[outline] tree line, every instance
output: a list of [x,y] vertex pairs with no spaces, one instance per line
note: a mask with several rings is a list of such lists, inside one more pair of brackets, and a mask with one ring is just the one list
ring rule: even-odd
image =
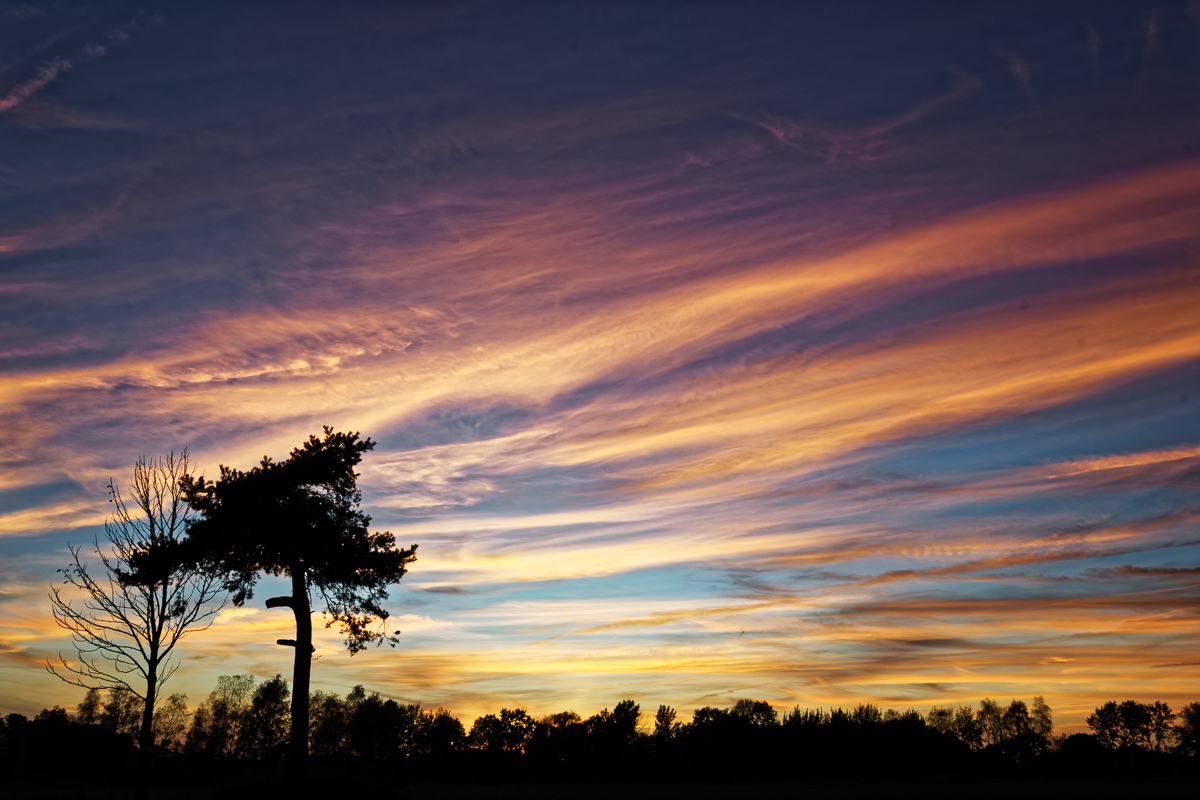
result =
[[[1200,777],[1200,702],[1175,711],[1164,703],[1107,702],[1086,719],[1091,732],[1055,736],[1052,711],[1041,697],[1002,704],[986,698],[978,706],[934,707],[924,714],[861,704],[851,709],[793,709],[781,715],[768,702],[743,699],[728,707],[699,707],[685,723],[670,706],[660,705],[651,718],[631,699],[585,718],[570,710],[537,718],[520,708],[479,716],[468,729],[448,711],[401,703],[357,686],[345,696],[319,691],[309,695],[307,734],[312,776],[389,775],[388,782],[599,782],[644,781],[722,783],[857,781],[1001,780],[1034,777],[1130,779]],[[173,693],[151,714],[157,781],[202,783],[215,774],[231,776],[274,775],[289,756],[291,693],[282,675],[257,682],[251,675],[225,675],[198,708],[189,709],[186,696]],[[90,689],[73,714],[56,706],[29,720],[15,713],[0,720],[0,770],[14,780],[44,780],[66,750],[95,760],[110,775],[120,775],[119,764],[136,765],[144,708],[140,698],[117,687],[105,693]]]
[[[266,456],[247,472],[223,465],[215,481],[192,475],[187,455],[137,462],[126,495],[109,483],[113,513],[91,547],[100,567],[89,567],[80,547],[68,546],[72,561],[60,572],[69,588],[51,587],[53,618],[70,634],[76,657],[46,664],[51,673],[88,691],[75,714],[48,708],[31,720],[12,714],[0,726],[0,753],[7,776],[63,775],[55,766],[64,750],[94,762],[93,780],[133,776],[136,798],[148,798],[151,775],[179,780],[214,774],[206,765],[221,764],[220,774],[270,775],[264,786],[283,785],[294,799],[315,785],[310,760],[331,776],[365,763],[403,767],[401,780],[590,780],[753,781],[868,779],[927,779],[936,775],[1083,770],[1093,777],[1113,752],[1130,775],[1148,767],[1194,770],[1197,706],[1193,703],[1177,714],[1161,703],[1107,702],[1087,720],[1094,733],[1054,738],[1051,711],[1042,699],[933,709],[926,715],[861,705],[853,709],[775,711],[767,702],[743,700],[728,708],[704,707],[683,723],[668,706],[659,706],[651,723],[631,699],[584,719],[570,711],[535,719],[519,708],[477,718],[469,731],[445,710],[426,711],[358,688],[345,697],[310,690],[313,613],[341,631],[351,656],[371,644],[398,642],[383,603],[415,559],[416,546],[398,547],[392,533],[369,531],[370,517],[361,512],[356,467],[375,442],[325,427],[323,436],[311,436],[280,462]],[[292,681],[223,675],[213,693],[192,712],[182,694],[165,695],[164,686],[178,665],[171,660],[182,637],[204,631],[225,604],[244,605],[264,574],[287,578],[291,594],[266,599],[265,607],[291,610],[296,638],[276,640],[291,651]]]

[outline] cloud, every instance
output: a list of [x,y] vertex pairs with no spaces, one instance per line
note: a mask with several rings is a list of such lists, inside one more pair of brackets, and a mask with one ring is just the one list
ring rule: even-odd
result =
[[[1145,154],[1145,130],[1183,131],[1183,104],[1126,103],[1127,82],[1081,90],[1047,65],[1040,95],[1016,112],[966,74],[944,72],[964,52],[1003,67],[977,38],[936,49],[906,40],[922,59],[893,69],[895,37],[860,61],[829,59],[846,42],[791,28],[702,47],[694,24],[638,51],[581,47],[592,67],[546,60],[515,27],[500,48],[458,30],[454,12],[315,21],[313,8],[276,27],[206,9],[184,15],[168,47],[125,49],[115,98],[76,110],[28,100],[9,111],[30,151],[11,161],[20,214],[4,232],[0,477],[4,489],[0,561],[20,564],[95,530],[108,476],[127,474],[132,459],[188,445],[203,471],[281,456],[324,423],[369,434],[380,443],[361,464],[365,511],[422,554],[389,603],[404,631],[400,648],[347,656],[333,632],[321,632],[315,687],[344,692],[356,684],[470,715],[517,703],[539,712],[612,706],[614,689],[681,708],[753,696],[778,704],[976,702],[981,696],[1045,694],[1070,725],[1106,690],[1174,699],[1191,691],[1180,672],[1151,666],[1195,660],[1195,479],[1200,431],[1189,413],[1200,333],[1194,310],[1200,169],[1180,155]],[[247,607],[189,642],[180,689],[207,693],[216,673],[286,670],[288,614]],[[3,585],[4,641],[52,654],[60,642],[38,586],[58,563],[49,557]],[[1081,19],[1057,39],[1012,40],[1030,84],[1045,41],[1079,45]],[[16,63],[18,83],[49,58],[101,58],[59,40]],[[45,688],[14,665],[0,682]],[[46,703],[76,699],[46,687]],[[995,26],[961,10],[963,25]]]
[[1125,565],[1120,567],[1105,569],[1089,569],[1086,574],[1090,578],[1101,580],[1106,580],[1114,578],[1132,578],[1149,577],[1170,579],[1175,578],[1186,580],[1200,576],[1200,567],[1181,568],[1167,567],[1138,567],[1130,565]]
[[13,109],[33,96],[50,83],[57,79],[61,73],[72,68],[72,62],[60,57],[56,57],[43,63],[37,70],[34,75],[11,89],[4,97],[0,98],[0,114]]
[[767,607],[772,604],[766,603],[760,603],[737,606],[731,606],[656,613],[644,618],[630,619],[609,623],[579,630],[575,634],[582,635],[603,632],[632,627],[655,627],[681,621],[718,615],[743,614]]
[[1010,50],[999,48],[993,48],[993,52],[1003,60],[1010,74],[1024,90],[1028,91],[1032,77],[1033,68],[1030,62]]
[[418,508],[472,505],[503,490],[495,477],[538,467],[545,439],[554,435],[555,431],[534,429],[492,439],[427,447],[383,457],[373,461],[364,473],[380,496],[374,504],[383,508]]
[[10,642],[0,640],[0,659],[11,662],[15,662],[20,665],[25,666],[45,667],[45,659],[29,652],[27,648],[19,646]]
[[[93,338],[80,335],[57,341],[43,341],[27,347],[17,347],[0,350],[0,359],[23,358],[63,354],[94,347],[97,343]],[[0,287],[0,292],[7,291],[17,293],[42,291],[49,288],[49,284],[27,284],[22,286],[8,286]]]
[[[643,294],[599,293],[592,305],[572,304],[567,313],[549,306],[530,327],[519,323],[540,300],[520,282],[499,285],[507,300],[468,318],[430,298],[410,306],[392,306],[386,278],[374,290],[379,299],[341,312],[320,291],[312,295],[329,308],[274,309],[257,306],[184,325],[141,352],[95,366],[11,372],[5,391],[9,409],[58,409],[47,418],[70,421],[100,401],[113,413],[188,419],[188,428],[255,431],[219,457],[223,463],[250,464],[337,416],[367,431],[391,430],[449,400],[506,398],[537,413],[501,438],[418,449],[370,464],[365,475],[379,487],[381,508],[469,506],[511,491],[512,479],[539,469],[602,469],[604,478],[634,493],[679,492],[664,509],[692,507],[719,480],[724,498],[756,496],[785,471],[793,480],[860,459],[873,448],[979,424],[1094,395],[1105,388],[1192,359],[1200,335],[1189,314],[1188,272],[1159,274],[1156,280],[1112,281],[1052,295],[1022,312],[1006,301],[891,329],[886,345],[854,338],[748,361],[709,361],[698,383],[689,370],[707,354],[799,319],[814,339],[827,326],[861,317],[917,287],[1102,254],[1128,253],[1191,236],[1196,221],[1179,201],[1200,189],[1196,170],[1151,171],[1075,191],[973,212],[846,253],[764,267],[752,273],[697,278]],[[641,375],[637,393],[605,390],[583,404],[559,406],[560,399],[592,383],[620,385],[626,372]],[[936,491],[981,493],[1015,490],[1013,474]],[[1029,473],[1025,485],[1082,470],[1076,466]],[[30,443],[11,443],[25,451],[47,430],[13,422]],[[576,560],[607,573],[607,557]],[[746,552],[777,546],[746,537]],[[661,513],[647,510],[639,523],[645,531]],[[560,524],[583,522],[588,516],[566,514]],[[359,254],[371,270],[382,255]],[[515,518],[503,526],[546,525]],[[659,563],[654,549],[647,549],[644,564]]]
[[6,16],[21,21],[28,20],[40,15],[44,12],[36,7],[28,4],[22,3],[5,2],[0,5],[0,11]]
[[1094,458],[1054,465],[1046,471],[1055,473],[1045,476],[1050,479],[1084,475],[1091,472],[1153,466],[1192,459],[1200,456],[1200,446],[1195,446],[1129,454]]
[[49,504],[13,512],[0,514],[0,536],[44,531],[86,527],[102,524],[108,513],[104,498],[98,495],[94,500],[72,500],[54,504]]
[[[946,106],[963,100],[980,90],[983,85],[981,81],[963,72],[954,70],[954,84],[942,95],[917,103],[896,117],[874,126],[860,130],[835,131],[827,127],[800,123],[778,116],[765,114],[751,121],[768,131],[782,144],[798,151],[818,156],[831,163],[845,157],[869,161],[884,158],[887,141],[884,136],[898,129],[922,120]],[[691,163],[708,166],[708,162],[689,156]]]
[[[126,42],[130,37],[130,33],[139,28],[141,19],[140,14],[125,25],[113,27],[105,31],[103,35],[106,44],[90,43],[85,44],[71,57],[55,56],[42,62],[32,76],[14,86],[0,100],[0,113],[11,111],[39,93],[48,85],[58,80],[63,73],[105,56],[110,46]],[[26,6],[9,5],[6,9],[7,14],[22,19],[27,19],[31,15],[19,16]]]

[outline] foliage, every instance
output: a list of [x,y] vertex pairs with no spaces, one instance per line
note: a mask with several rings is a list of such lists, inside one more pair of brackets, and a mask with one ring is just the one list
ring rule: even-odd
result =
[[283,678],[278,674],[273,678],[263,682],[256,687],[242,719],[237,738],[237,749],[243,757],[253,760],[264,760],[280,754],[287,739],[289,712],[289,690]]
[[571,724],[577,724],[581,722],[581,718],[575,711],[565,711],[548,715],[542,718],[541,723],[545,726],[552,728],[562,728]]
[[946,707],[935,707],[925,717],[926,724],[940,733],[955,737],[973,749],[979,749],[982,745],[982,728],[975,715],[974,709],[970,706]]
[[776,725],[778,720],[778,715],[775,709],[768,703],[764,701],[755,701],[748,699],[739,699],[731,710],[733,716],[743,719],[752,727],[770,727]]
[[633,700],[625,699],[616,704],[610,713],[606,708],[584,721],[584,726],[590,736],[594,738],[603,748],[619,750],[632,744],[637,739],[640,716],[640,708]]
[[1034,698],[1030,732],[1048,742],[1052,734],[1053,728],[1053,716],[1052,711],[1041,695]]
[[144,707],[141,699],[132,692],[123,688],[117,687],[109,690],[101,712],[99,722],[101,726],[117,734],[124,735],[136,739],[138,735]]
[[1178,751],[1188,756],[1195,756],[1200,755],[1200,702],[1193,702],[1184,706],[1178,714],[1179,724],[1176,729],[1176,734],[1178,742],[1177,747]]
[[182,693],[172,693],[161,707],[155,710],[153,718],[153,728],[156,744],[160,747],[170,750],[178,749],[182,747],[185,740],[190,714],[187,704],[187,695]]
[[187,752],[216,759],[231,757],[235,754],[243,722],[248,714],[255,680],[251,675],[223,675],[218,678],[217,686],[193,716],[185,748]]
[[678,733],[680,727],[676,720],[677,715],[675,709],[666,705],[660,705],[656,712],[653,736],[662,747]]
[[1004,712],[999,704],[990,698],[983,698],[976,718],[979,725],[982,743],[986,746],[997,744],[1002,740],[1004,731],[1003,716]]
[[346,756],[376,760],[385,760],[398,752],[413,756],[457,753],[464,748],[466,734],[461,723],[443,708],[430,712],[422,711],[419,705],[398,703],[394,700],[382,698],[377,692],[368,693],[361,685],[354,687],[345,699],[334,693],[314,692],[310,704],[310,748],[313,756],[328,759]]
[[381,605],[388,598],[387,587],[398,582],[415,559],[415,548],[397,549],[391,532],[373,533],[367,529],[371,518],[357,509],[361,499],[354,468],[375,443],[354,433],[335,432],[327,425],[323,439],[312,436],[280,463],[265,456],[259,465],[246,472],[222,465],[217,482],[185,475],[182,484],[188,504],[202,516],[189,522],[186,549],[190,562],[202,565],[208,573],[221,575],[237,606],[246,602],[261,574],[302,576],[305,588],[315,588],[324,600],[328,627],[338,624],[352,655],[374,640],[396,644],[396,635],[381,629],[389,614]]
[[[1160,701],[1150,704],[1127,700],[1119,703],[1111,701],[1095,709],[1094,713],[1087,718],[1086,722],[1099,742],[1107,748],[1130,748],[1151,749],[1161,752],[1168,750],[1177,733],[1172,723],[1177,717],[1166,704]],[[1186,723],[1183,727],[1185,738],[1188,727]]]
[[476,719],[467,737],[467,747],[493,753],[523,753],[527,747],[537,724],[524,709],[502,709],[499,715],[487,714]]

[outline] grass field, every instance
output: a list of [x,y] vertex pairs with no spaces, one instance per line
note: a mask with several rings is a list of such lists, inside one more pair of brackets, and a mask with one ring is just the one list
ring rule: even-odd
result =
[[[537,786],[410,786],[391,796],[411,800],[550,800],[557,798],[576,800],[668,800],[734,798],[759,798],[766,800],[856,800],[860,798],[919,798],[923,800],[962,800],[965,796],[975,800],[1042,800],[1110,800],[1154,796],[1170,798],[1196,796],[1198,785],[1166,783],[1049,784],[1016,783],[1012,784],[877,784],[774,786],[679,786],[657,785]],[[71,787],[6,787],[3,793],[4,800],[128,800],[132,795],[130,789]],[[263,796],[256,792],[241,793],[227,787],[222,789],[190,788],[159,788],[152,792],[152,800],[222,800],[240,796],[256,800]],[[371,800],[372,794],[364,793],[358,800]],[[354,787],[348,785],[346,794],[355,795]]]

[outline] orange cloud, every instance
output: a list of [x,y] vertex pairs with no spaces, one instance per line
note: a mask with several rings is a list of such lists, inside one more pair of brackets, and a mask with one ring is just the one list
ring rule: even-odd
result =
[[[1022,581],[1013,571],[1096,563],[1181,543],[1195,518],[1177,513],[1135,523],[1090,518],[1077,531],[1022,528],[1008,519],[964,518],[919,529],[903,514],[1000,497],[1093,488],[1119,470],[1181,469],[1200,454],[1193,444],[963,475],[894,497],[832,486],[830,471],[866,462],[879,450],[1092,397],[1121,384],[1190,364],[1200,355],[1195,264],[1185,261],[1131,280],[1099,278],[1035,298],[1027,309],[1008,299],[889,326],[884,333],[824,339],[819,334],[894,303],[966,280],[1194,243],[1200,229],[1200,167],[1188,163],[985,208],[867,242],[811,241],[786,259],[746,244],[704,240],[687,250],[645,232],[621,244],[599,227],[601,189],[571,208],[488,207],[477,228],[424,243],[409,253],[384,233],[386,209],[351,247],[338,278],[372,291],[350,307],[334,290],[301,294],[273,309],[249,308],[183,324],[160,342],[98,365],[14,369],[0,388],[9,434],[0,445],[0,483],[16,489],[47,479],[33,455],[102,498],[104,481],[145,450],[190,442],[199,464],[249,466],[265,454],[280,455],[323,422],[386,436],[443,407],[507,402],[528,415],[500,432],[369,456],[362,483],[380,499],[371,506],[423,547],[410,587],[520,591],[522,584],[601,577],[682,565],[725,568],[747,577],[703,598],[562,604],[482,600],[448,620],[417,614],[406,620],[403,650],[344,657],[333,633],[321,640],[321,672],[334,688],[361,683],[470,714],[529,698],[535,681],[546,712],[595,702],[614,682],[703,705],[714,692],[754,691],[782,705],[896,698],[915,703],[977,701],[984,693],[1042,694],[1080,707],[1085,687],[1162,687],[1181,698],[1188,686],[1157,665],[1194,661],[1195,588],[1184,579],[1155,591],[1136,584],[1121,594],[1056,593],[1027,579],[1020,597],[955,593],[970,580],[982,587]],[[276,672],[287,665],[272,642],[288,627],[287,617],[244,608],[189,642],[188,657],[206,670]],[[605,483],[604,502],[570,508],[489,506],[536,469]],[[0,534],[96,525],[103,517],[96,502],[73,500],[0,515]],[[58,642],[38,598],[6,601],[5,643],[34,649]],[[791,323],[809,325],[813,341],[801,353],[770,351],[754,358],[708,358]],[[73,420],[113,420],[112,442],[76,448]],[[577,251],[597,268],[577,275],[566,264]],[[753,582],[770,571],[790,574],[783,588]],[[795,504],[759,502],[793,490]],[[702,635],[681,646],[663,632]],[[639,388],[589,392],[594,385]]]

